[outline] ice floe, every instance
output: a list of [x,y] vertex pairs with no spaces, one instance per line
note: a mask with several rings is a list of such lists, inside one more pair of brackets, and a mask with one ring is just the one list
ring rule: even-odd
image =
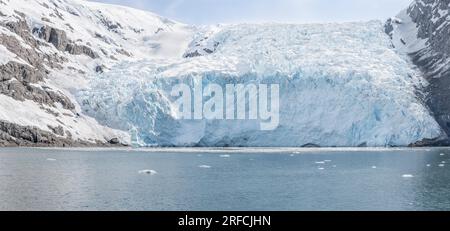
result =
[[157,171],[153,170],[141,170],[140,169],[139,174],[141,174],[156,175],[157,173]]
[[201,165],[197,167],[202,168],[208,169],[212,167],[208,165]]

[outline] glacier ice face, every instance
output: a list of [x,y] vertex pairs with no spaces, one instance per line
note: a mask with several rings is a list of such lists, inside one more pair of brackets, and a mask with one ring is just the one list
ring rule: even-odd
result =
[[[408,60],[393,49],[389,38],[384,32],[382,22],[373,21],[364,23],[291,25],[287,24],[266,24],[258,25],[246,24],[222,26],[207,32],[202,43],[192,42],[186,53],[214,45],[214,50],[183,58],[149,59],[136,62],[124,62],[99,76],[92,77],[89,86],[76,96],[84,111],[104,124],[114,128],[132,131],[136,144],[147,146],[301,146],[309,144],[324,146],[403,146],[428,138],[435,138],[441,135],[441,129],[417,96],[421,88],[427,84]],[[219,85],[261,83],[280,85],[280,125],[275,131],[260,131],[259,121],[241,120],[179,120],[173,103],[175,99],[170,94],[173,85],[183,83],[191,86],[201,80],[204,86],[211,83]]]

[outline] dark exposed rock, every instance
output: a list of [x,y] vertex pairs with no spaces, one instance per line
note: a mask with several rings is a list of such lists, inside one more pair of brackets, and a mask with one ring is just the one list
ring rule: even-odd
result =
[[220,44],[219,42],[214,42],[214,44],[213,45],[209,47],[204,47],[207,45],[203,43],[206,41],[207,41],[208,37],[206,37],[193,44],[192,47],[193,45],[193,49],[188,50],[183,56],[185,58],[191,58],[206,55],[214,53],[216,51]]
[[54,133],[57,135],[62,136],[64,136],[65,133],[64,130],[62,126],[54,127],[48,125],[48,128]]
[[71,43],[66,45],[65,51],[66,51],[73,55],[79,55],[84,54],[92,58],[93,59],[99,58],[99,55],[90,48],[84,45],[79,45]]
[[[425,0],[421,1],[415,1],[407,10],[408,15],[411,17],[413,22],[417,25],[419,38],[428,40],[427,47],[417,52],[411,54],[413,61],[422,71],[430,84],[425,90],[428,94],[426,100],[428,106],[433,113],[437,121],[448,135],[450,135],[450,95],[449,91],[450,87],[450,65],[447,63],[450,59],[450,38],[449,8],[450,0]],[[440,14],[445,13],[445,15]]]
[[321,146],[311,143],[309,143],[302,146],[304,148],[318,148]]
[[103,15],[101,11],[98,11],[99,15],[99,17],[98,15],[100,21],[108,30],[113,32],[121,34],[120,33],[120,29],[122,29],[123,28],[121,24],[117,22],[115,22],[109,19],[105,16]]
[[103,65],[98,65],[97,67],[96,65],[95,71],[98,73],[103,73],[105,68],[105,66]]
[[53,44],[55,48],[61,51],[66,51],[73,55],[79,55],[83,54],[88,56],[94,59],[99,57],[97,53],[95,53],[92,49],[87,46],[83,45],[79,45],[74,43],[68,39],[65,31],[47,26],[44,26],[40,28],[34,28],[33,31],[34,34],[37,34],[38,37],[49,43]]
[[46,26],[42,26],[44,27],[33,29],[33,33],[37,34],[39,38],[43,39],[44,40],[49,43],[53,44],[55,48],[62,51],[66,49],[67,44],[68,46],[68,41],[66,33],[64,31],[54,28]]
[[74,29],[74,28],[68,23],[65,24],[73,33]]
[[164,32],[164,29],[162,28],[158,28],[155,32],[155,34],[159,34],[160,32]]
[[0,66],[0,80],[2,81],[9,80],[13,78],[17,79],[19,82],[30,83],[35,83],[43,80],[45,75],[45,73],[43,73],[38,69],[32,67],[28,65],[12,61]]
[[110,140],[109,143],[112,144],[117,145],[115,144],[120,144],[120,140],[118,138],[114,138]]
[[43,104],[50,106],[55,106],[55,103],[59,103],[66,109],[71,110],[75,110],[75,105],[66,96],[61,93],[54,91],[50,90],[45,90],[31,85],[24,81],[23,82],[19,81],[2,81],[0,84],[0,93],[11,97],[17,100],[22,101],[26,100],[31,100],[38,103]]
[[54,9],[54,14],[60,19],[64,21],[65,20],[62,13],[59,12],[58,9]]
[[359,143],[358,147],[368,147],[367,143],[365,142],[360,144]]
[[50,19],[46,18],[47,17],[42,17],[41,20],[45,22],[51,22]]
[[419,141],[413,144],[409,145],[411,147],[446,147],[450,146],[450,140],[447,138],[438,138],[436,139],[425,139],[421,141]]
[[2,121],[0,121],[0,140],[2,140],[4,144],[3,146],[52,146],[67,147],[79,145],[81,144],[65,138],[59,137],[56,135],[46,131],[41,130],[35,127],[26,126],[22,126]]
[[[62,127],[52,128],[56,130],[52,131],[58,134],[42,130],[38,128],[29,126],[23,126],[3,121],[0,120],[0,147],[15,147],[19,146],[40,147],[81,147],[102,146],[106,147],[111,146],[126,146],[117,141],[117,143],[97,141],[94,143],[87,142],[79,140],[73,140],[70,132],[66,131],[61,131]],[[65,133],[68,137],[61,137]]]
[[392,35],[393,37],[392,33],[394,29],[393,23],[394,23],[392,18],[390,18],[386,23],[384,27],[385,27],[385,33],[389,35],[392,40]]
[[40,54],[33,48],[37,48],[38,44],[35,39],[31,36],[30,30],[26,22],[22,20],[18,20],[20,21],[7,22],[3,24],[0,24],[0,26],[3,26],[23,39],[27,45],[29,45],[32,49],[23,46],[22,42],[17,39],[16,37],[3,34],[0,34],[0,43],[4,46],[11,52],[15,54],[36,68],[43,69]]
[[25,14],[22,12],[20,12],[16,10],[14,10],[14,13],[18,15],[23,19],[25,18]]
[[201,55],[196,49],[195,51],[188,53],[184,55],[184,58],[189,58],[201,56]]
[[42,5],[42,6],[48,9],[49,9],[49,6],[44,2],[40,4]]
[[126,56],[131,57],[133,56],[132,53],[129,52],[123,49],[116,49],[116,53],[117,51],[118,53]]

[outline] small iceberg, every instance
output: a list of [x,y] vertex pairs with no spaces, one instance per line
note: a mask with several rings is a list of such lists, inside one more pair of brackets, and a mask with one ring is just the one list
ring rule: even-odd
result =
[[441,167],[445,167],[445,164],[440,164],[437,166]]
[[315,162],[315,164],[325,164],[325,162],[323,161],[317,161],[319,162]]
[[444,156],[446,154],[442,153],[441,152],[440,156]]
[[156,175],[157,173],[157,171],[153,170],[141,170],[140,169],[139,174],[141,174]]
[[230,155],[224,154],[226,155],[220,155],[221,158],[230,158]]
[[401,176],[404,178],[413,178],[414,176],[410,174],[405,174]]
[[212,167],[208,165],[201,165],[197,167],[202,168],[208,169]]
[[377,169],[377,166],[372,166],[372,169]]
[[431,164],[428,164],[425,166],[430,167],[431,167]]
[[324,160],[324,162],[332,162],[332,160]]
[[48,158],[47,161],[56,161],[56,159],[50,158]]
[[323,170],[325,169],[321,167],[319,168],[317,169],[319,170]]

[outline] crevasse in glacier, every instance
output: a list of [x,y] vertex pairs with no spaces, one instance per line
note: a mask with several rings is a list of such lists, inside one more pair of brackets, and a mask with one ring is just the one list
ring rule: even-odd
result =
[[[147,146],[302,146],[308,144],[315,144],[321,146],[403,146],[428,138],[435,138],[441,135],[441,129],[417,96],[423,86],[427,84],[406,58],[394,50],[381,22],[373,21],[364,23],[322,24],[293,25],[285,24],[247,24],[220,26],[207,31],[202,30],[186,50],[187,54],[196,54],[177,58],[163,59],[148,58],[139,62],[122,63],[99,76],[92,77],[89,87],[80,92],[77,97],[85,112],[106,125],[119,129],[132,131],[137,143]],[[210,83],[222,85],[260,83],[280,85],[280,126],[274,131],[263,131],[259,129],[259,121],[247,120],[178,120],[179,116],[173,105],[174,99],[170,93],[175,84],[182,83],[193,86],[196,81],[202,81],[204,86]],[[194,52],[197,48],[204,52]]]

